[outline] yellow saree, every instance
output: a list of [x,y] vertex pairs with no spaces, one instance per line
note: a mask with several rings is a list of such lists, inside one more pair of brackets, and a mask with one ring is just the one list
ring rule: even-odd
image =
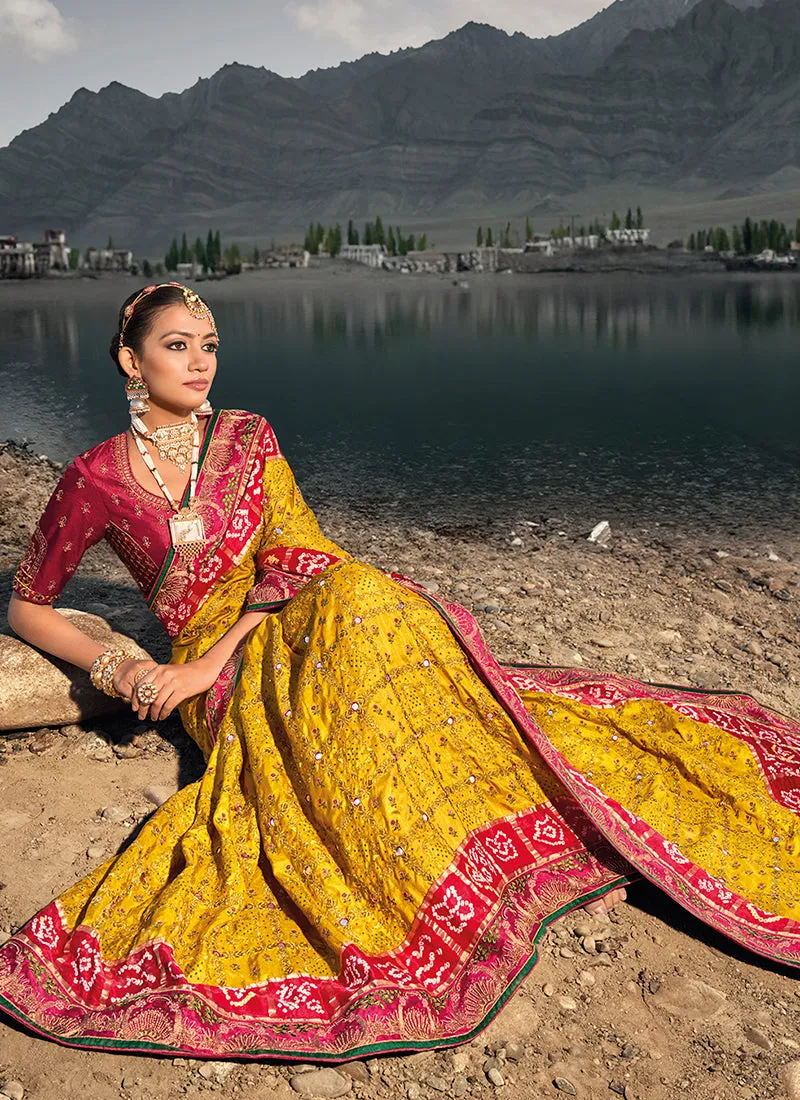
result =
[[[336,1059],[464,1041],[489,1021],[536,960],[536,943],[550,920],[642,872],[711,924],[765,955],[794,963],[798,957],[798,727],[742,695],[710,696],[585,671],[499,666],[467,610],[432,596],[410,580],[359,562],[323,536],[264,420],[228,412],[211,429],[199,494],[217,517],[218,537],[193,573],[167,557],[148,598],[173,638],[173,662],[189,662],[208,650],[246,608],[270,612],[233,655],[212,690],[181,706],[182,721],[208,760],[205,774],[154,812],[130,845],[37,915],[0,952],[0,1007],[43,1034],[75,1046],[194,1055]],[[234,448],[240,468],[225,465]]]

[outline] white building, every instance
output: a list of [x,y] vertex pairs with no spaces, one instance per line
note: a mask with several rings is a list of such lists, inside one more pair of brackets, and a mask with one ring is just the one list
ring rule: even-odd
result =
[[36,272],[36,256],[33,244],[25,242],[20,242],[13,236],[0,237],[0,278],[25,278],[34,276]]
[[628,246],[643,245],[649,243],[650,230],[645,228],[621,228],[607,230],[607,238],[611,244]]
[[362,244],[356,245],[344,244],[338,256],[343,259],[364,264],[370,267],[381,267],[387,254],[385,246],[380,244],[366,245]]

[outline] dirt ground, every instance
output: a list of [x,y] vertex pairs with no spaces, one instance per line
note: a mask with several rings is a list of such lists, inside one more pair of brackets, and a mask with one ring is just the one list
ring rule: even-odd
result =
[[[313,1067],[201,1062],[71,1051],[35,1038],[0,1020],[0,1095],[56,1100],[66,1097],[164,1100],[174,1096],[289,1097],[297,1094],[414,1100],[499,1094],[508,1100],[576,1096],[585,1100],[657,1100],[685,1096],[703,1100],[751,1100],[800,1095],[783,1075],[800,1056],[800,987],[790,971],[762,961],[709,931],[651,887],[640,883],[608,920],[592,920],[579,910],[548,931],[539,962],[495,1022],[472,1043],[454,1050],[377,1059],[315,1074]],[[658,682],[747,690],[766,705],[800,717],[800,655],[797,650],[800,537],[783,522],[767,533],[746,524],[724,537],[672,527],[614,527],[606,548],[588,542],[586,530],[563,516],[530,515],[512,530],[502,524],[426,526],[349,512],[344,502],[331,498],[316,511],[327,534],[365,561],[405,573],[472,609],[500,661],[595,667]],[[152,729],[125,717],[0,737],[0,938],[6,937],[44,904],[122,844],[159,798],[198,775],[203,760],[173,721]],[[0,443],[0,599],[5,599],[15,566],[58,473],[55,465]],[[61,603],[100,613],[164,658],[166,645],[126,572],[104,547],[89,553]]]

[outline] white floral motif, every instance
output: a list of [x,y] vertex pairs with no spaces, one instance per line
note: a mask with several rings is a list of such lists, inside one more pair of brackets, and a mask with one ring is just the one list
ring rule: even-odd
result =
[[477,846],[466,856],[466,869],[470,879],[478,885],[491,886],[494,881],[495,873],[491,863],[485,852]]
[[663,846],[665,852],[674,862],[685,865],[689,865],[691,861],[683,855],[677,845],[669,841],[665,841]]
[[431,907],[431,914],[438,920],[448,925],[457,933],[461,933],[475,914],[475,908],[469,900],[460,896],[454,886],[450,886],[446,889],[443,899]]
[[495,836],[487,837],[485,842],[487,847],[496,858],[502,862],[508,862],[516,857],[518,854],[516,847],[509,837],[502,834],[496,834]]
[[53,948],[57,946],[59,937],[56,925],[52,918],[49,915],[43,914],[36,917],[31,923],[30,930],[33,936],[45,947]]
[[313,985],[309,982],[303,982],[297,985],[285,984],[279,987],[276,996],[276,1001],[279,1008],[289,1011],[297,1010],[303,1005],[312,1012],[322,1012],[322,1006],[318,999],[313,996]]
[[88,993],[92,988],[101,970],[100,952],[97,945],[85,940],[77,947],[73,964],[73,972],[77,983]]
[[341,977],[342,983],[351,988],[356,989],[362,987],[372,977],[370,968],[366,961],[358,955],[351,953],[346,957],[342,968]]
[[551,818],[547,818],[536,822],[533,829],[533,839],[540,843],[555,846],[560,846],[564,841],[564,833],[562,829],[555,820]]

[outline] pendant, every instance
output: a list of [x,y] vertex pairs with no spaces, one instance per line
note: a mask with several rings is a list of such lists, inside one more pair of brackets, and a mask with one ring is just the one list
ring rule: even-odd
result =
[[183,508],[169,519],[170,530],[172,545],[184,560],[192,561],[205,548],[206,538],[203,518],[188,506]]

